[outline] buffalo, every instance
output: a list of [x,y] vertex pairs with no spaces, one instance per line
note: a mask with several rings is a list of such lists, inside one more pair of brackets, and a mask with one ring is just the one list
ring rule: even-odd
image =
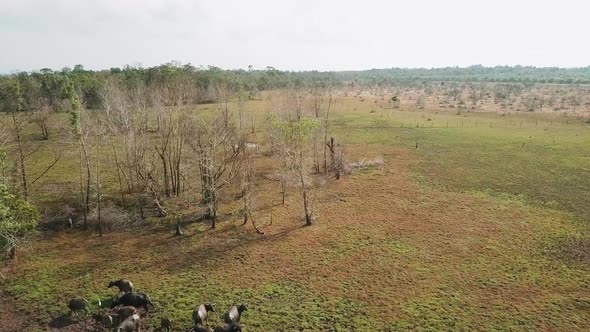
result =
[[194,325],[199,325],[208,326],[208,313],[209,311],[213,312],[215,311],[214,306],[214,304],[208,303],[204,304],[200,304],[197,308],[196,307],[192,314],[192,318]]
[[87,315],[89,310],[89,304],[87,300],[83,298],[74,298],[70,300],[68,304],[68,308],[70,309],[70,316],[73,312],[78,318],[78,315],[80,311],[84,311],[85,315]]
[[242,313],[248,309],[246,304],[241,304],[239,305],[235,305],[231,307],[230,308],[228,312],[224,315],[224,322],[228,324],[238,323],[240,320]]
[[111,305],[111,309],[119,305],[128,306],[132,306],[136,308],[145,308],[146,312],[148,311],[148,305],[154,307],[153,303],[147,294],[134,292],[129,292],[131,293],[126,293],[117,299],[113,300]]
[[122,294],[123,293],[128,293],[133,292],[133,284],[131,281],[124,279],[120,279],[115,281],[111,281],[108,286],[108,288],[110,288],[116,286]]

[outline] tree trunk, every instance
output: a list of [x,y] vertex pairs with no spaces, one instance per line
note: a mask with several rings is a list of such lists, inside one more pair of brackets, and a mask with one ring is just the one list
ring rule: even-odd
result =
[[330,93],[330,97],[328,107],[326,112],[326,116],[324,126],[324,147],[323,151],[324,163],[324,174],[327,174],[327,153],[326,148],[328,133],[329,121],[329,117],[332,100],[332,97]]
[[87,226],[87,211],[84,207],[84,201],[85,193],[84,186],[83,165],[83,159],[82,146],[80,142],[79,149],[79,169],[80,191],[80,202],[82,206],[83,214],[84,227],[86,228]]
[[249,213],[245,212],[243,214],[243,219],[242,226],[247,224],[248,220],[248,214]]
[[17,146],[19,162],[19,166],[21,178],[21,184],[23,192],[23,197],[25,201],[28,201],[28,185],[26,169],[25,162],[25,157],[22,145],[21,135],[20,137],[21,129],[20,125],[17,120],[15,112],[13,110],[12,115],[13,123],[15,132],[15,136],[17,141]]
[[48,140],[49,138],[49,132],[47,124],[45,120],[40,120],[40,122],[38,123],[41,130],[42,138],[42,140]]
[[211,225],[211,229],[215,229],[216,227],[217,210],[214,202],[211,206],[211,212],[210,212],[212,216],[211,221],[212,221]]
[[285,205],[286,189],[286,178],[285,180],[284,175],[282,175],[281,179],[282,201],[282,205]]
[[141,220],[145,220],[145,216],[143,207],[143,203],[140,202],[139,205],[140,218]]
[[164,154],[162,154],[166,152],[163,152],[160,156],[163,166],[163,180],[164,190],[166,197],[170,197],[169,183],[168,168],[166,158]]
[[176,231],[175,236],[180,236],[184,235],[184,232],[182,231],[180,223],[178,219],[177,218],[176,227]]
[[14,245],[9,249],[8,256],[10,260],[15,260],[16,258],[16,245]]
[[101,193],[100,171],[99,167],[100,163],[99,161],[99,157],[100,137],[99,139],[96,151],[96,179],[97,201],[97,219],[99,234],[100,237],[102,237],[103,233],[102,221],[101,216],[101,210],[102,206]]
[[81,138],[80,143],[83,157],[83,161],[86,169],[86,186],[84,194],[83,192],[84,216],[84,226],[86,230],[88,226],[87,217],[89,213],[90,203],[90,197],[91,177],[90,164],[89,159],[84,141]]
[[182,150],[181,146],[179,149],[180,149],[178,157],[176,161],[175,169],[176,173],[176,179],[177,177],[176,184],[176,195],[178,196],[182,192],[181,179],[181,173],[180,169],[181,159],[181,148]]
[[119,188],[121,198],[121,202],[124,207],[126,206],[125,193],[124,195],[122,176],[121,174],[122,172],[121,166],[119,161],[115,146],[111,142],[115,164],[117,168],[117,177]]
[[303,198],[305,217],[305,226],[311,226],[312,224],[312,218],[311,214],[309,210],[309,205],[308,200],[307,193],[305,189],[303,189]]
[[[307,189],[305,184],[304,173],[303,169],[300,168],[299,171],[303,200],[304,207],[305,221],[305,226],[311,226],[312,224],[312,218],[311,214],[308,200]],[[302,154],[300,152],[300,158],[302,158]]]
[[329,144],[326,146],[329,148],[330,156],[331,167],[334,168],[335,164],[335,147],[334,138],[332,137],[331,136]]

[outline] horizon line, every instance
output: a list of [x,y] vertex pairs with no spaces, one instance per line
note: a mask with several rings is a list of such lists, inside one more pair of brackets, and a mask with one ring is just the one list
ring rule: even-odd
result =
[[54,72],[61,72],[66,69],[73,70],[75,66],[82,65],[85,71],[92,71],[96,72],[107,71],[116,68],[120,69],[131,68],[146,69],[159,67],[169,65],[176,67],[191,66],[196,69],[205,70],[210,70],[214,68],[220,69],[224,71],[263,71],[273,69],[282,72],[293,72],[297,73],[312,72],[328,73],[349,72],[360,72],[374,70],[388,70],[392,69],[405,70],[427,70],[450,69],[467,69],[476,67],[485,69],[502,68],[521,68],[544,69],[556,69],[565,70],[586,69],[590,68],[590,64],[585,66],[543,66],[514,64],[494,65],[492,66],[479,64],[465,65],[432,66],[400,67],[395,66],[391,67],[376,67],[360,69],[332,69],[328,70],[322,69],[281,69],[271,65],[260,68],[249,68],[252,66],[232,68],[226,68],[214,65],[194,65],[190,62],[183,63],[183,62],[173,60],[156,65],[144,66],[140,63],[132,64],[126,64],[122,66],[115,66],[107,68],[87,68],[82,64],[76,64],[71,67],[65,66],[59,69],[55,69],[50,67],[42,67],[30,70],[13,69],[6,71],[0,71],[0,75],[8,75],[22,73],[33,73],[48,69]]

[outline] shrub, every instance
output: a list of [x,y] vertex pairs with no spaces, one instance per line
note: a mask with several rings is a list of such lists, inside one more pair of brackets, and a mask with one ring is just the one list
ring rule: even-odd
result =
[[[125,210],[115,206],[110,207],[103,207],[101,210],[101,220],[103,232],[108,232],[118,230],[124,230],[141,226],[144,224],[141,219]],[[92,209],[88,217],[88,221],[92,226],[94,228],[98,229],[98,209]]]
[[4,184],[0,182],[0,244],[8,257],[12,259],[16,257],[16,250],[20,243],[35,231],[39,215],[35,206],[24,200],[9,192],[8,187]]

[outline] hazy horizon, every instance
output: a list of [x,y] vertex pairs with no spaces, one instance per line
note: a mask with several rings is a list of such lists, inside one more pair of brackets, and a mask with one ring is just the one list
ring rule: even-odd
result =
[[[336,69],[334,70],[300,69],[285,69],[269,66],[279,71],[294,72],[309,72],[313,71],[322,72],[358,72],[374,70],[400,69],[405,70],[431,70],[451,68],[457,68],[464,69],[476,66],[483,66],[484,68],[505,67],[527,67],[541,69],[547,68],[570,69],[579,69],[590,68],[590,65],[586,66],[580,67],[534,66],[518,64],[512,65],[504,65],[484,66],[480,64],[474,64],[476,65],[462,66],[454,66],[428,67],[399,67],[377,68],[348,69],[340,70]],[[109,70],[113,68],[123,69],[128,66],[134,68],[147,68],[156,67],[172,63],[178,60],[173,60],[149,66],[144,66],[138,63],[131,65],[127,64],[119,66],[113,66],[106,68],[90,68],[82,64],[74,64],[58,68],[44,67],[34,68],[30,70],[22,70],[18,69],[9,71],[0,71],[0,75],[10,74],[14,74],[22,72],[38,72],[43,69],[50,69],[55,72],[59,72],[66,68],[72,71],[75,65],[82,65],[84,70],[99,71]],[[250,68],[226,68],[209,65],[197,65],[190,63],[179,63],[182,65],[190,65],[198,69],[208,70],[208,67],[214,67],[219,68],[222,70],[247,70]],[[254,70],[266,70],[267,66],[263,68],[251,68]]]
[[387,1],[368,0],[361,3],[341,1],[325,1],[319,4],[309,0],[277,2],[267,0],[241,1],[154,0],[140,1],[104,0],[99,2],[67,0],[23,0],[0,4],[0,34],[5,46],[0,62],[0,73],[37,70],[44,68],[59,69],[81,64],[88,69],[99,70],[128,65],[150,67],[176,60],[196,66],[215,66],[225,69],[245,69],[250,65],[261,70],[268,66],[291,71],[345,71],[378,68],[427,68],[483,66],[522,66],[576,68],[590,66],[590,46],[584,43],[587,26],[584,17],[590,6],[582,1],[563,0],[558,3],[545,1],[482,1],[477,4],[467,0],[439,1],[424,0],[401,4],[393,4]]

